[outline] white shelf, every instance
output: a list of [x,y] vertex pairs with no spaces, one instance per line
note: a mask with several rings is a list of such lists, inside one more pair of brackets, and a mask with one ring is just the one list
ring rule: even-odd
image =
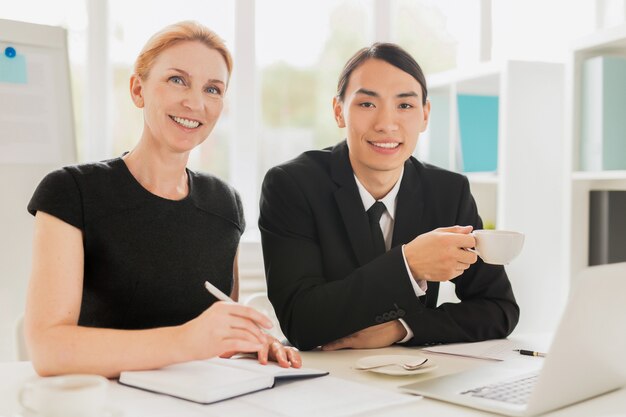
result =
[[622,180],[626,181],[626,170],[614,170],[610,171],[576,171],[572,173],[572,180],[577,181],[595,181],[618,180]]
[[565,170],[564,192],[566,203],[563,219],[564,231],[564,271],[569,280],[573,280],[582,271],[588,268],[589,250],[589,195],[591,190],[626,190],[626,170],[580,171],[581,133],[582,70],[585,60],[598,56],[626,56],[626,24],[599,31],[576,42],[571,52],[566,73],[567,112],[566,117],[566,134],[563,150],[566,159]]
[[573,48],[572,48],[575,54],[584,55],[596,55],[618,53],[626,50],[626,25],[620,25],[620,26],[609,28],[580,39],[574,43]]
[[429,91],[444,88],[448,88],[454,84],[460,84],[468,86],[474,86],[478,93],[486,94],[490,91],[494,91],[494,86],[497,90],[498,85],[497,81],[500,74],[506,63],[491,62],[481,64],[461,71],[456,70],[439,73],[429,76],[427,80]]
[[420,141],[424,146],[418,157],[427,162],[454,170],[459,166],[460,150],[457,98],[459,94],[485,95],[498,96],[498,148],[496,172],[466,172],[477,207],[484,224],[495,225],[498,229],[517,230],[525,232],[526,240],[523,252],[507,269],[517,299],[524,311],[517,331],[536,332],[552,330],[562,306],[555,299],[555,294],[564,294],[561,255],[557,249],[563,246],[562,220],[564,201],[563,196],[558,190],[562,189],[564,157],[562,143],[564,135],[564,66],[560,64],[517,61],[494,62],[461,71],[453,71],[429,77],[427,82],[432,105],[429,131]]
[[496,172],[473,172],[471,173],[464,173],[468,179],[472,184],[488,184],[497,185],[499,182],[499,178]]

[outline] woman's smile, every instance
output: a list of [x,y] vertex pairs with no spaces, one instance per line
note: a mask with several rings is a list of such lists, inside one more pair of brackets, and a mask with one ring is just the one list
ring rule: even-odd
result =
[[188,129],[195,129],[202,125],[202,123],[196,120],[185,118],[169,115],[170,118],[177,124]]

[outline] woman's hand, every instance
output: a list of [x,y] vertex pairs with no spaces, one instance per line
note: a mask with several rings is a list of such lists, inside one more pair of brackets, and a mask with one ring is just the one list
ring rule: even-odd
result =
[[272,324],[269,318],[252,308],[235,303],[221,302],[216,302],[196,318],[186,323],[181,327],[186,354],[185,360],[197,360],[223,355],[227,352],[261,352],[265,350],[271,336],[265,334],[260,327],[270,329]]
[[[277,362],[282,367],[286,368],[290,367],[299,368],[302,366],[302,360],[299,352],[296,348],[282,345],[277,339],[270,335],[266,334],[267,343],[263,345],[263,347],[256,352],[259,363],[264,365],[271,361]],[[229,358],[238,353],[233,351],[222,354],[220,357],[225,358]]]
[[276,362],[282,367],[286,368],[290,367],[299,368],[302,366],[302,360],[299,352],[296,348],[284,345],[271,335],[266,335],[268,342],[263,348],[263,349],[257,352],[258,361],[262,364],[267,364],[269,360]]

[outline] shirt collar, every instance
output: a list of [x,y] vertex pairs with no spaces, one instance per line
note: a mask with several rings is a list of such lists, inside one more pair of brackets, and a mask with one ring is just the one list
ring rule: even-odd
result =
[[[397,201],[397,197],[402,179],[404,171],[404,167],[402,167],[401,174],[393,187],[389,192],[389,193],[379,200],[385,205],[387,211],[393,220],[395,220],[395,210]],[[365,188],[358,179],[356,175],[354,175],[358,190],[363,203],[363,205],[366,211],[377,201]]]

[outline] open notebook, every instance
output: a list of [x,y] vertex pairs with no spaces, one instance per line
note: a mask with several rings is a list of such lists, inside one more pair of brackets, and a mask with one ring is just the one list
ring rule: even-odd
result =
[[329,372],[307,368],[282,368],[273,362],[263,366],[254,359],[229,359],[213,358],[208,360],[186,362],[169,366],[155,370],[141,371],[126,371],[121,373],[119,380],[121,384],[204,404],[207,404],[274,387],[276,379],[289,379],[315,377],[327,375]]

